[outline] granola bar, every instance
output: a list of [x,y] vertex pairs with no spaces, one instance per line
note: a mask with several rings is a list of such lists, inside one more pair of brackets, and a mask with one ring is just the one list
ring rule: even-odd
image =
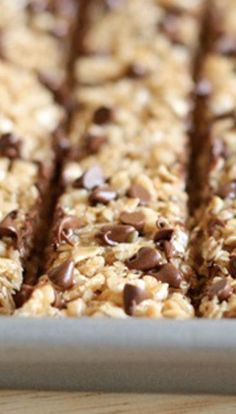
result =
[[236,284],[235,280],[236,274],[235,226],[236,212],[236,174],[235,167],[236,147],[235,140],[236,128],[235,119],[236,97],[235,55],[233,51],[226,48],[227,39],[232,44],[235,40],[235,28],[232,24],[233,18],[235,21],[236,5],[230,1],[215,1],[211,13],[212,36],[210,44],[210,50],[203,62],[200,79],[198,83],[197,90],[202,100],[202,122],[205,141],[200,157],[200,168],[203,172],[202,183],[202,204],[196,215],[195,221],[197,224],[192,235],[193,243],[194,259],[197,266],[199,277],[194,288],[199,316],[211,318],[236,317]]
[[[168,5],[173,6],[173,2],[146,2],[136,1],[128,2],[126,9],[119,8],[101,9],[102,16],[86,35],[84,45],[87,55],[79,58],[76,64],[76,77],[78,84],[76,91],[77,107],[74,111],[70,129],[71,159],[65,162],[61,178],[64,189],[57,205],[45,273],[24,305],[16,311],[17,315],[103,316],[124,317],[130,316],[158,318],[189,318],[195,315],[187,292],[193,272],[188,263],[188,243],[189,235],[187,227],[188,212],[187,207],[186,176],[188,153],[188,121],[192,103],[190,96],[193,86],[191,77],[195,43],[186,46],[172,40],[155,27],[155,35],[153,39],[154,25],[147,24],[144,17],[156,19]],[[199,31],[200,19],[190,13],[187,5],[187,12],[180,11],[190,19],[192,32]],[[104,55],[104,42],[111,39],[113,43],[105,46],[110,55]],[[118,26],[125,31],[118,36],[115,31]],[[177,1],[176,6],[183,7],[188,3]],[[195,2],[195,7],[200,11],[200,2]]]
[[[40,210],[41,196],[47,187],[47,183],[46,177],[42,177],[39,165],[30,161],[18,160],[11,160],[7,158],[0,158],[0,196],[1,200],[0,217],[0,314],[11,314],[15,307],[15,303],[13,296],[16,291],[20,290],[23,280],[24,273],[27,266],[27,261],[30,257],[32,250],[36,231],[40,223]],[[32,261],[29,265],[33,267]]]

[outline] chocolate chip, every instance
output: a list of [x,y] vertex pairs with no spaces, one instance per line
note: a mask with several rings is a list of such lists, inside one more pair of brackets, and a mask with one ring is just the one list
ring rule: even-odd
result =
[[56,291],[54,292],[55,294],[55,299],[53,303],[52,302],[52,306],[58,308],[59,310],[67,308],[66,307],[66,301],[63,297],[61,292]]
[[76,216],[72,215],[68,215],[68,216],[63,217],[60,221],[57,228],[56,235],[56,244],[60,244],[62,241],[66,241],[68,244],[73,245],[73,244],[70,239],[73,234],[74,230],[81,228],[83,224],[81,220]]
[[173,235],[174,231],[173,229],[169,228],[164,228],[157,231],[154,237],[154,241],[157,243],[163,241],[170,241]]
[[132,198],[137,198],[140,200],[140,204],[146,204],[151,201],[151,196],[149,192],[142,186],[138,184],[132,184],[128,192],[128,196]]
[[30,285],[24,284],[23,284],[20,290],[13,295],[13,299],[16,306],[16,308],[18,308],[24,305],[24,303],[28,300],[32,293],[34,289],[34,287]]
[[216,51],[224,55],[231,56],[235,56],[236,54],[236,38],[226,36],[221,36],[221,38],[217,41],[216,46]]
[[160,264],[161,256],[159,252],[153,248],[149,247],[141,247],[135,255],[125,261],[126,266],[130,269],[140,270],[144,271],[146,270],[150,270],[156,267]]
[[98,166],[94,166],[87,170],[82,176],[78,178],[74,181],[73,186],[75,188],[84,188],[88,190],[90,190],[96,187],[98,187],[104,184],[104,179],[102,171],[100,167]]
[[0,238],[7,237],[12,239],[14,243],[15,247],[15,248],[19,248],[19,236],[18,231],[16,227],[15,220],[17,218],[17,214],[18,214],[17,210],[13,210],[5,216],[5,217],[0,223]]
[[93,121],[95,124],[102,125],[108,123],[112,121],[114,117],[114,113],[112,108],[104,106],[101,106],[95,111],[93,117]]
[[170,263],[166,263],[168,264],[165,264],[156,272],[151,273],[152,276],[163,283],[168,283],[170,287],[175,288],[179,288],[183,278],[180,272],[175,266]]
[[85,147],[88,153],[91,154],[97,153],[100,149],[107,141],[107,137],[104,135],[98,135],[88,134],[84,137],[85,143]]
[[116,199],[117,195],[117,194],[111,187],[107,186],[102,186],[104,187],[99,187],[94,189],[90,195],[89,198],[89,200],[92,205],[96,205],[98,203],[104,204],[108,204],[111,201]]
[[123,295],[124,307],[126,314],[130,315],[131,317],[133,314],[135,305],[137,305],[149,297],[145,291],[146,290],[141,289],[138,287],[131,284],[127,284],[124,286]]
[[196,86],[196,87],[195,91],[197,96],[202,98],[203,97],[208,97],[212,92],[212,85],[208,79],[203,79],[199,80]]
[[121,213],[120,217],[120,221],[124,224],[132,225],[137,231],[142,231],[144,227],[145,223],[145,217],[143,213],[138,211],[136,212],[125,212],[125,211]]
[[207,292],[209,298],[212,299],[213,299],[214,296],[217,296],[220,302],[226,300],[232,295],[233,291],[232,287],[230,285],[228,280],[226,279],[222,279],[218,281],[213,283],[212,285],[208,287]]
[[60,289],[65,290],[69,289],[73,287],[75,282],[73,277],[74,273],[74,264],[73,260],[68,260],[57,266],[53,268],[47,273],[48,277],[54,285]]
[[234,255],[235,256],[231,256],[229,263],[229,271],[230,275],[234,278],[236,278],[236,256]]
[[21,154],[21,150],[22,142],[17,136],[12,133],[6,133],[1,135],[0,140],[0,154],[7,157],[12,158],[20,158]]
[[127,243],[132,242],[136,232],[135,231],[134,227],[127,225],[106,225],[101,228],[101,229],[97,236],[102,243],[108,245],[113,246],[117,244],[118,243]]
[[158,230],[156,234],[154,236],[154,240],[158,247],[165,252],[166,259],[169,261],[173,256],[173,247],[171,241],[174,231],[173,229],[169,228],[163,228],[159,230]]
[[133,79],[137,79],[145,77],[148,73],[148,72],[147,68],[143,65],[139,63],[132,63],[134,64],[130,64],[126,69],[125,75],[130,78]]
[[235,199],[236,197],[236,181],[233,181],[222,185],[218,190],[217,195],[223,199]]

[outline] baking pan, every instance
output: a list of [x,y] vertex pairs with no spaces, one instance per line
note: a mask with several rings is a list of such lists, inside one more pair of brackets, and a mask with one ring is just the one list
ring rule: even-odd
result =
[[5,388],[53,389],[93,391],[187,392],[202,392],[235,393],[236,361],[236,335],[235,322],[231,320],[212,321],[208,320],[172,321],[137,320],[89,319],[33,319],[0,317],[0,387]]

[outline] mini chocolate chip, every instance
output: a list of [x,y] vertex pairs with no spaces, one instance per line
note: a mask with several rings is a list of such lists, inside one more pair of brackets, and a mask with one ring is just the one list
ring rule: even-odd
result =
[[150,270],[156,267],[160,264],[161,256],[159,252],[153,248],[149,247],[141,247],[135,255],[125,261],[126,266],[130,269],[140,270],[144,271],[146,270]]
[[131,316],[133,315],[135,305],[137,305],[148,298],[149,297],[146,292],[146,291],[134,285],[130,284],[125,284],[123,292],[123,298],[125,313]]
[[24,305],[24,303],[28,300],[32,293],[34,289],[34,287],[30,285],[24,284],[23,284],[20,290],[13,295],[13,299],[16,306],[16,308],[18,308]]
[[68,260],[53,268],[47,273],[48,277],[54,285],[60,289],[64,290],[71,289],[74,285],[74,277],[73,279],[74,271],[74,264],[73,260]]
[[52,302],[52,306],[58,308],[60,310],[66,308],[66,300],[62,297],[62,293],[55,290],[55,299],[53,303]]
[[83,223],[77,216],[72,215],[68,215],[68,216],[63,217],[60,221],[57,228],[56,235],[56,244],[60,244],[62,241],[66,241],[68,244],[73,245],[73,244],[70,239],[73,233],[73,231],[77,229],[82,227]]
[[84,172],[85,173],[74,181],[73,186],[75,188],[84,188],[88,190],[92,190],[93,188],[98,187],[104,184],[104,179],[103,175],[102,170],[99,166],[94,166]]
[[208,79],[203,79],[199,80],[196,86],[196,87],[195,91],[197,96],[202,98],[203,97],[208,97],[212,92],[212,85]]
[[140,204],[146,204],[151,200],[151,196],[149,192],[142,186],[138,184],[132,184],[128,192],[128,196],[132,198],[137,198],[140,200]]
[[231,256],[229,263],[229,271],[230,275],[234,278],[236,278],[236,256]]
[[18,214],[17,210],[13,210],[5,216],[5,217],[0,223],[0,238],[7,237],[11,238],[13,240],[15,247],[15,248],[19,248],[19,236],[18,231],[15,224],[15,219],[17,218],[17,214]]
[[93,121],[95,124],[102,125],[108,123],[112,121],[114,117],[114,113],[112,108],[104,106],[101,106],[95,111],[93,117]]
[[145,77],[148,73],[148,72],[147,68],[143,65],[139,63],[132,63],[134,64],[130,64],[126,69],[125,75],[130,78],[133,79],[137,79]]
[[173,229],[169,228],[163,228],[159,230],[158,230],[154,236],[154,240],[157,245],[160,249],[164,250],[165,254],[166,257],[168,261],[173,257],[173,247],[171,241],[174,231]]
[[236,197],[236,181],[231,181],[233,182],[226,183],[221,186],[218,190],[217,195],[223,199],[235,199]]
[[143,213],[138,211],[134,212],[127,212],[125,211],[121,213],[120,217],[120,221],[124,224],[132,225],[137,231],[142,231],[144,227],[145,223],[145,217]]
[[163,241],[170,241],[173,235],[174,231],[173,229],[169,228],[164,228],[157,231],[154,237],[154,241],[157,243]]
[[235,56],[236,54],[236,38],[226,36],[221,36],[221,38],[217,41],[216,46],[216,51],[224,55],[231,56]]
[[97,236],[101,241],[104,244],[112,246],[116,245],[118,243],[128,243],[133,241],[133,238],[135,234],[135,230],[134,227],[127,225],[121,225],[117,224],[119,225],[107,225],[103,226]]
[[222,279],[218,281],[213,283],[212,285],[208,287],[207,292],[208,295],[210,299],[213,299],[214,296],[217,296],[220,302],[226,300],[232,295],[233,291],[232,287],[230,285],[228,280],[226,279]]
[[107,186],[102,186],[104,187],[99,187],[94,189],[90,195],[89,198],[89,200],[92,205],[96,205],[98,203],[104,204],[108,204],[111,201],[116,199],[117,198],[117,194],[111,187]]
[[87,151],[90,155],[90,153],[92,154],[96,153],[100,150],[101,146],[107,142],[107,137],[104,135],[98,135],[88,134],[84,136],[85,143],[85,147]]
[[171,241],[163,241],[163,247],[167,261],[171,261],[169,260],[173,257],[174,251],[174,249],[172,244]]
[[12,158],[19,158],[21,155],[21,151],[22,141],[17,136],[12,133],[6,133],[1,135],[0,140],[0,154],[7,157]]
[[166,263],[168,264],[165,264],[156,272],[151,273],[152,276],[163,283],[168,283],[170,287],[175,288],[179,288],[183,278],[180,272],[175,266],[170,263]]

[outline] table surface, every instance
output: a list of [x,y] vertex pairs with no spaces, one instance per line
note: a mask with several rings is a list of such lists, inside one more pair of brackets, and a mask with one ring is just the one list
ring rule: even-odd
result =
[[64,413],[69,414],[135,414],[139,413],[146,414],[223,414],[236,414],[236,397],[232,396],[196,395],[133,394],[107,394],[99,393],[57,392],[29,391],[1,391],[0,392],[0,414],[60,414]]

